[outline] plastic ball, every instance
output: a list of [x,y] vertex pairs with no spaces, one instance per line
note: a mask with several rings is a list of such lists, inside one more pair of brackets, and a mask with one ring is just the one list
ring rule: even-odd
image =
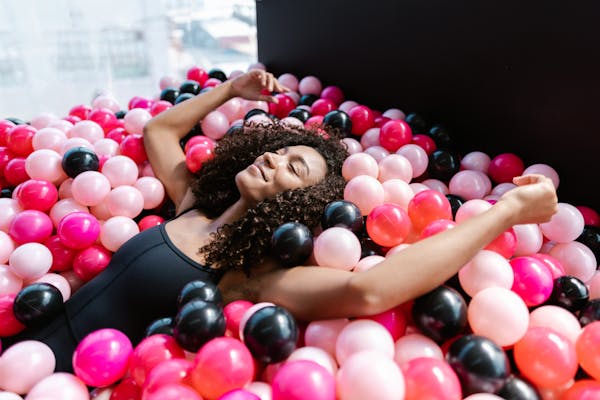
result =
[[[53,373],[56,362],[55,357],[50,347],[39,341],[31,340],[27,340],[15,344],[5,351],[4,351],[0,360],[0,387],[4,390],[22,394],[29,392],[35,384]],[[0,392],[0,400],[2,397],[7,392]],[[16,398],[20,399],[22,398],[16,395]]]
[[8,232],[11,238],[16,242],[20,244],[32,242],[42,242],[49,238],[53,231],[52,221],[48,215],[38,210],[24,210],[15,215],[9,227]]
[[408,183],[412,180],[413,172],[410,161],[404,156],[397,154],[391,154],[383,157],[378,163],[379,170],[378,179],[379,181],[384,182],[391,179],[399,179]]
[[408,205],[414,196],[414,193],[410,185],[406,182],[402,180],[398,179],[391,179],[381,183],[384,191],[384,203],[394,203],[400,206],[407,211]]
[[335,351],[335,356],[339,364],[342,365],[354,354],[364,351],[377,351],[391,359],[394,357],[394,341],[389,331],[379,323],[369,319],[358,319],[347,324],[339,333],[337,337]]
[[513,270],[514,276],[514,280],[512,290],[522,298],[528,306],[535,306],[541,304],[546,301],[552,292],[553,286],[553,279],[550,271],[542,261],[532,257],[515,257],[509,262]]
[[99,160],[96,154],[90,149],[83,147],[73,147],[64,153],[62,161],[62,168],[68,176],[74,178],[81,173],[85,171],[97,171],[99,167]]
[[157,215],[148,215],[144,217],[138,222],[138,227],[140,232],[150,228],[161,224],[166,220],[162,217]]
[[220,396],[218,400],[261,400],[261,397],[247,390],[243,389],[235,389]]
[[250,315],[243,328],[243,338],[244,342],[254,357],[258,360],[267,363],[273,363],[281,361],[285,359],[295,350],[298,337],[298,329],[295,321],[291,314],[284,308],[277,306],[267,306],[258,310]]
[[334,110],[324,114],[323,123],[325,126],[337,129],[346,136],[352,134],[352,121],[349,116],[345,112],[338,110]]
[[147,156],[144,145],[142,136],[139,134],[133,134],[124,138],[119,144],[119,150],[121,155],[126,156],[133,160],[135,163],[140,164],[147,160]]
[[324,230],[314,241],[314,253],[315,259],[320,266],[346,270],[352,269],[360,259],[361,251],[360,243],[355,235],[348,229],[338,227],[334,227]]
[[124,243],[136,234],[139,233],[139,229],[136,223],[129,218],[121,216],[116,216],[108,219],[101,228],[100,236],[100,240],[103,246],[110,251],[114,252]]
[[552,292],[546,304],[557,305],[572,312],[576,312],[582,309],[587,303],[589,299],[589,291],[586,285],[579,279],[575,277],[566,275],[555,279]]
[[594,274],[597,267],[597,261],[592,251],[582,243],[575,241],[573,242],[556,244],[549,252],[548,254],[558,260],[565,270],[565,274],[573,276],[584,282],[586,282],[591,279]]
[[379,136],[379,141],[384,148],[391,152],[395,152],[401,147],[411,142],[412,138],[412,129],[405,121],[399,120],[392,120],[385,123],[381,128]]
[[430,292],[415,299],[412,310],[412,317],[415,324],[424,334],[439,343],[444,341],[461,333],[466,326],[467,322],[467,307],[465,302],[461,295],[455,290],[446,286],[440,286]]
[[57,228],[57,234],[60,239],[61,243],[70,248],[75,249],[83,249],[88,247],[95,243],[99,236],[101,230],[99,221],[91,214],[83,212],[73,212],[62,218]]
[[[286,117],[296,106],[294,100],[289,96],[285,94],[277,94],[274,96],[277,100],[277,103],[273,102],[269,103],[269,113],[280,119]],[[318,101],[313,104],[313,105],[318,103]]]
[[594,400],[600,396],[600,383],[596,380],[585,379],[583,380],[577,381],[572,385],[565,391],[561,394],[561,400]]
[[364,222],[360,210],[356,205],[348,201],[343,200],[339,200],[328,203],[324,210],[321,221],[321,225],[324,230],[333,227],[341,227],[346,228],[357,234],[363,230]]
[[[27,172],[27,163],[25,158],[16,157],[7,162],[4,168],[4,177],[6,181],[13,187],[31,178]],[[39,178],[39,176],[35,178]]]
[[149,372],[162,361],[177,358],[185,358],[184,352],[179,346],[173,337],[167,335],[157,334],[143,339],[134,349],[129,362],[129,374],[134,379],[136,384],[141,388]]
[[61,275],[54,273],[47,273],[41,277],[29,282],[30,283],[47,283],[52,285],[56,287],[61,293],[63,301],[67,301],[70,297],[71,293],[71,288],[69,283],[66,278]]
[[529,327],[546,327],[551,329],[562,335],[568,339],[575,344],[581,332],[581,326],[574,314],[573,314],[565,309],[554,305],[544,305],[530,312]]
[[592,377],[597,380],[600,380],[600,357],[597,352],[592,349],[597,349],[600,342],[600,322],[596,321],[585,326],[581,334],[577,340],[576,349],[579,362],[583,369]]
[[429,159],[427,171],[430,177],[447,182],[460,170],[460,164],[459,157],[454,153],[448,150],[442,149],[433,151],[429,156]]
[[13,308],[15,317],[22,323],[27,326],[40,326],[46,324],[62,311],[63,307],[63,300],[61,292],[55,286],[45,283],[34,283],[27,286],[18,293],[15,299]]
[[15,294],[19,292],[22,288],[23,284],[23,280],[13,273],[11,271],[7,266],[0,265],[0,296],[11,294]]
[[314,346],[322,349],[332,356],[335,356],[336,350],[336,344],[339,334],[349,322],[348,319],[343,318],[341,319],[336,319],[313,321],[309,323],[305,330],[304,339],[306,346]]
[[222,308],[216,304],[197,299],[188,302],[180,309],[175,318],[174,323],[173,336],[181,347],[190,352],[196,352],[206,343],[216,337],[222,336],[225,333],[226,325]]
[[97,244],[93,244],[78,253],[73,260],[73,269],[78,276],[85,282],[89,281],[95,277],[107,267],[111,259],[112,254],[102,246]]
[[181,290],[178,296],[177,301],[178,309],[181,309],[184,305],[193,300],[200,300],[217,305],[222,308],[223,304],[223,297],[218,287],[212,282],[200,280],[194,280],[187,283]]
[[312,361],[306,360],[296,360],[285,363],[282,367],[275,375],[272,382],[272,400],[299,400],[308,398],[316,400],[335,400],[336,396],[335,379],[332,374],[320,365]]
[[226,335],[238,339],[240,338],[239,334],[240,330],[240,324],[245,313],[249,308],[253,306],[253,303],[245,300],[236,300],[229,303],[224,307],[223,312],[225,317],[226,323]]
[[35,384],[26,397],[29,400],[42,400],[50,398],[65,400],[77,400],[89,398],[89,391],[85,384],[78,378],[70,373],[58,372],[50,375]]
[[17,125],[8,130],[6,137],[6,147],[17,156],[21,157],[25,157],[33,152],[33,138],[38,130],[34,127],[29,125]]
[[514,274],[512,269],[506,258],[492,251],[486,250],[480,250],[464,267],[460,269],[458,275],[461,286],[466,293],[472,297],[482,290],[491,287],[498,287],[508,289],[512,287],[514,280]]
[[405,379],[406,389],[405,400],[433,399],[446,400],[462,400],[462,392],[460,383],[456,374],[452,369],[445,361],[433,358],[422,357],[414,359],[402,365],[402,371]]
[[111,184],[112,188],[123,185],[134,185],[139,175],[139,171],[137,166],[134,161],[127,157],[119,155],[110,158],[105,162],[102,168],[102,174],[107,177]]
[[66,135],[62,130],[55,128],[43,128],[38,131],[33,138],[32,143],[34,150],[47,149],[59,152],[63,144],[67,139]]
[[279,226],[273,233],[271,240],[271,248],[272,252],[283,265],[289,267],[303,265],[313,252],[313,237],[311,231],[303,224],[296,222],[289,222]]
[[522,175],[525,168],[522,160],[517,155],[510,153],[503,153],[493,158],[490,163],[488,169],[488,173],[490,177],[494,182],[498,183],[511,182],[514,177]]
[[422,134],[414,134],[412,138],[411,143],[417,145],[423,149],[429,157],[437,148],[435,141],[429,136]]
[[352,122],[352,133],[359,136],[363,134],[370,128],[374,126],[374,115],[372,111],[367,106],[361,105],[356,105],[347,111],[347,113],[350,118]]
[[212,139],[217,140],[223,137],[229,127],[229,122],[226,116],[222,112],[216,111],[212,111],[204,117],[201,123],[202,128],[202,132],[208,137]]
[[447,198],[442,194],[433,190],[425,190],[418,193],[413,197],[408,205],[408,214],[413,225],[416,231],[420,232],[430,223],[435,220],[442,219],[452,219],[452,212],[450,204]]
[[396,340],[395,344],[394,361],[401,367],[406,363],[414,359],[427,357],[436,359],[443,360],[444,356],[441,349],[437,343],[425,336],[417,333],[411,333],[403,336]]
[[543,242],[543,236],[538,224],[519,224],[512,227],[514,233],[516,238],[516,245],[514,253],[514,256],[527,256],[535,254],[541,249]]
[[[85,120],[76,123],[68,134],[70,138],[81,138],[92,144],[104,137],[104,132],[102,126],[92,120]],[[90,117],[95,115],[99,120],[103,120],[106,116],[113,124],[117,120],[111,112],[105,113],[101,110],[95,110],[90,113]]]
[[361,175],[353,178],[346,184],[344,191],[344,200],[352,202],[360,209],[363,216],[367,215],[377,206],[383,204],[384,194],[384,190],[382,184],[376,179],[370,176]]
[[298,90],[301,95],[305,95],[310,94],[317,96],[321,94],[322,89],[322,85],[320,81],[317,77],[313,76],[306,76],[299,81]]
[[369,214],[367,218],[366,225],[367,232],[374,242],[382,246],[389,247],[395,246],[403,242],[409,233],[411,228],[411,221],[406,212],[401,206],[391,203],[386,203],[374,208]]
[[39,278],[48,272],[52,264],[52,254],[44,245],[37,243],[26,243],[16,248],[11,254],[9,258],[9,265],[12,272],[24,280],[31,280]]
[[379,168],[376,160],[371,156],[365,153],[355,153],[357,154],[350,155],[344,162],[342,166],[342,176],[348,181],[355,177],[362,175],[367,175],[377,179],[379,172]]

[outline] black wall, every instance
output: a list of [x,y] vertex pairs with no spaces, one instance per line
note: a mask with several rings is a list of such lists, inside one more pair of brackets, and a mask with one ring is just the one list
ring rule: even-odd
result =
[[556,0],[488,0],[482,1],[448,0],[257,0],[258,48],[259,58],[275,75],[290,71],[298,76],[317,75],[325,85],[336,84],[344,90],[348,99],[382,110],[393,107],[422,114],[428,121],[446,126],[463,154],[473,150],[486,151],[491,157],[504,152],[513,152],[523,157],[525,164],[545,163],[554,167],[560,175],[559,200],[576,205],[588,205],[600,211],[600,190],[596,170],[599,162],[600,140],[597,117],[600,104],[600,2],[593,0],[571,2]]

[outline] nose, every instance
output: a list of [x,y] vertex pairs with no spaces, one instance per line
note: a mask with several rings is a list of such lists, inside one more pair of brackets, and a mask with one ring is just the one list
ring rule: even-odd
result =
[[270,152],[265,152],[264,155],[264,159],[266,163],[270,168],[274,168],[281,162],[282,158],[282,156],[276,153]]

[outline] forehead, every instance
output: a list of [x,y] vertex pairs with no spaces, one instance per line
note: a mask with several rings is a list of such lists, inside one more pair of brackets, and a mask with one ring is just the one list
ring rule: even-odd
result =
[[298,156],[302,156],[308,162],[317,162],[326,163],[323,157],[318,151],[313,148],[309,146],[303,145],[296,145],[294,146],[289,146],[281,150],[285,152],[290,155]]

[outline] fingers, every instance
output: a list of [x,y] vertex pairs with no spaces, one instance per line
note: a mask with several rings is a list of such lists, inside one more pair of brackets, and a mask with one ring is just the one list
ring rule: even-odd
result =
[[536,174],[527,174],[529,175],[518,176],[513,178],[513,183],[518,186],[520,186],[548,181],[549,181],[549,178],[545,177],[544,175]]
[[270,92],[286,92],[290,90],[290,89],[280,84],[276,78],[272,74],[262,70],[252,70],[251,72],[256,79],[260,81],[260,86],[265,89],[266,89]]

